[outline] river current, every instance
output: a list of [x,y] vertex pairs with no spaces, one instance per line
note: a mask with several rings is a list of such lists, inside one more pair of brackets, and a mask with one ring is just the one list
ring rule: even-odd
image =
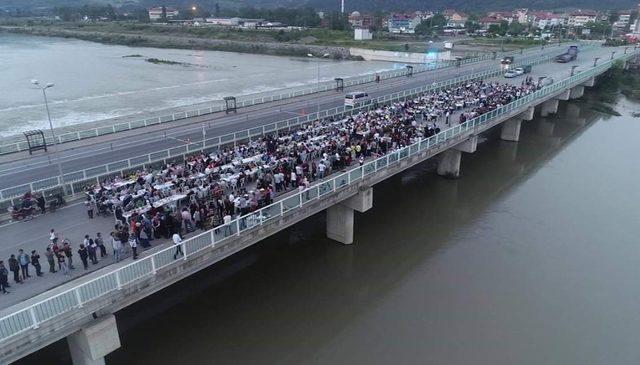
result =
[[[43,95],[30,81],[37,78],[42,84],[55,83],[54,87],[47,90],[54,127],[59,127],[84,123],[126,115],[137,114],[221,99],[230,95],[240,95],[313,84],[318,81],[318,68],[320,80],[332,80],[336,77],[345,77],[402,67],[393,63],[321,60],[305,58],[244,54],[226,52],[132,47],[102,44],[71,39],[17,35],[0,33],[0,137],[14,134],[31,129],[48,127]],[[153,58],[178,64],[147,62]]]

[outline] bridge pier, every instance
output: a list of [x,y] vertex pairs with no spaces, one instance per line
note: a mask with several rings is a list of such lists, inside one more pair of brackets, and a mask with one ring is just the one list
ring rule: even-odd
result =
[[105,361],[104,357],[117,349],[121,346],[115,316],[111,314],[99,319],[90,325],[68,336],[67,339],[72,359],[73,365],[104,365]]
[[475,153],[477,146],[477,136],[472,136],[467,140],[447,150],[440,154],[440,158],[437,170],[438,175],[450,178],[458,178],[460,175],[460,165],[462,152],[469,153]]
[[569,89],[566,90],[561,93],[563,94],[561,94],[556,97],[556,99],[564,101],[568,101],[570,98],[570,94],[571,90]]
[[362,189],[355,195],[341,202],[330,207],[326,211],[326,234],[328,238],[344,244],[352,244],[354,233],[354,211],[365,212],[372,208],[373,202],[373,191],[372,187],[367,187]]
[[518,142],[519,140],[519,136],[521,128],[522,119],[515,117],[516,118],[511,118],[502,123],[501,132],[501,139],[505,141]]
[[595,77],[592,77],[590,78],[581,85],[588,87],[593,87],[595,84]]
[[542,103],[541,110],[541,115],[542,117],[546,117],[551,114],[556,114],[558,109],[559,101],[558,99],[551,99]]
[[585,86],[581,85],[579,85],[571,89],[570,95],[570,99],[576,99],[581,98],[584,94],[584,90]]

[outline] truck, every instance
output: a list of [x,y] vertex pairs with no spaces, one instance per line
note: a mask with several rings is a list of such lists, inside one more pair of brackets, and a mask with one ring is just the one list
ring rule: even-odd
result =
[[577,59],[578,51],[578,46],[574,45],[573,45],[568,48],[567,52],[557,56],[555,59],[556,62],[561,63],[565,63],[573,61]]

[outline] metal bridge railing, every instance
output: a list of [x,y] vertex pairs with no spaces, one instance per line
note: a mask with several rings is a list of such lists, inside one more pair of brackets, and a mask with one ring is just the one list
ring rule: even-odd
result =
[[[342,106],[288,119],[273,123],[215,137],[193,142],[187,145],[179,146],[109,163],[104,165],[66,173],[62,177],[56,176],[11,187],[0,190],[0,207],[9,205],[12,199],[18,198],[28,191],[45,191],[46,194],[59,191],[70,196],[82,191],[88,185],[97,184],[106,178],[125,174],[144,167],[158,167],[163,164],[182,161],[188,155],[201,151],[214,151],[222,146],[237,143],[270,134],[299,127],[320,118],[337,117],[358,112],[369,107],[368,104],[354,108]],[[369,101],[372,105],[388,103],[421,94],[446,88],[472,80],[483,79],[497,76],[504,72],[499,66],[492,70],[461,76],[444,81],[381,96]],[[535,65],[548,62],[554,57],[544,56],[533,60],[519,63],[515,65]]]
[[[618,59],[626,60],[639,53],[634,51],[629,54],[606,62],[530,94],[504,106],[405,147],[342,173],[254,212],[235,219],[230,224],[218,227],[181,242],[184,256],[177,260],[185,260],[203,250],[219,247],[224,243],[282,216],[292,214],[308,204],[361,181],[366,177],[406,159],[447,142],[466,133],[478,133],[497,117],[508,115],[523,111],[534,102],[581,83],[608,70]],[[43,300],[16,311],[0,319],[0,342],[7,339],[38,327],[49,320],[83,306],[92,301],[115,292],[138,280],[155,275],[158,271],[175,263],[173,255],[175,247],[171,246],[145,257]]]
[[[155,125],[224,111],[224,105],[214,105],[191,110],[126,122],[116,123],[104,126],[63,133],[56,135],[56,142],[63,143],[75,141]],[[245,96],[237,103],[237,107],[245,107],[303,96],[332,90],[336,87],[333,81],[327,81],[305,89],[288,91],[284,93],[257,96],[257,94],[250,94]],[[418,65],[413,67],[413,74],[450,67],[457,64],[457,61],[447,60],[431,65]],[[13,142],[15,143],[0,144],[0,154],[8,154],[28,150],[28,142]],[[375,82],[375,74],[368,75],[346,78],[344,82],[345,87]],[[407,69],[398,69],[378,73],[381,79],[388,79],[407,76]],[[479,62],[492,58],[494,55],[485,55],[477,57],[461,60],[461,65]],[[52,136],[44,136],[48,145],[55,144]],[[501,52],[501,54],[514,54],[518,51]],[[532,52],[530,48],[526,53]]]

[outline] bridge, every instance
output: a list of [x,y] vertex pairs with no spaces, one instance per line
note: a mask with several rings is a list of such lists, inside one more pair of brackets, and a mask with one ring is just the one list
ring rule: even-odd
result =
[[[373,188],[375,184],[433,157],[438,157],[438,174],[450,177],[459,177],[462,153],[475,153],[478,135],[494,127],[501,127],[501,139],[515,142],[519,141],[521,123],[533,119],[536,107],[543,116],[556,113],[560,101],[581,98],[585,88],[593,86],[597,78],[618,62],[625,63],[638,54],[636,49],[593,48],[581,54],[575,64],[561,65],[548,63],[549,58],[534,57],[529,62],[545,65],[544,72],[558,80],[552,84],[506,105],[406,147],[320,181],[306,190],[287,194],[274,203],[250,214],[235,219],[227,227],[208,231],[181,242],[185,255],[178,260],[173,259],[174,247],[162,247],[136,261],[112,265],[47,291],[23,302],[4,309],[0,321],[1,352],[0,362],[9,363],[63,337],[68,337],[74,363],[81,364],[100,363],[105,355],[119,347],[115,312],[239,251],[314,214],[327,211],[327,236],[344,244],[351,244],[353,239],[354,212],[365,212],[373,206]],[[500,75],[499,70],[485,70],[399,92],[380,96],[377,102],[384,103],[407,99],[423,93],[476,79],[489,79]],[[355,110],[368,110],[374,106],[367,105]],[[569,72],[570,66],[577,66],[577,72]],[[321,110],[320,117],[331,114],[325,110]],[[234,138],[251,138],[251,133]],[[229,143],[219,138],[216,143]]]

